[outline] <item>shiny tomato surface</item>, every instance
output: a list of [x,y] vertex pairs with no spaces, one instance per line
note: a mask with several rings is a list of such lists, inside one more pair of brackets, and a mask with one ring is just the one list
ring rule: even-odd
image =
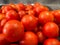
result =
[[19,40],[21,40],[24,35],[24,28],[22,23],[16,20],[12,20],[8,21],[5,25],[3,29],[3,34],[5,34],[6,38],[5,36],[6,40],[7,40],[11,42],[15,42]]

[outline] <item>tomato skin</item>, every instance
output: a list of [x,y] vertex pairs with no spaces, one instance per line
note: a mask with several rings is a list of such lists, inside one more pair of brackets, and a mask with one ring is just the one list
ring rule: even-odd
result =
[[12,10],[8,11],[6,14],[6,18],[10,20],[11,19],[18,19],[19,17],[18,18],[18,13],[16,11]]
[[38,19],[32,15],[25,15],[21,20],[21,21],[25,27],[27,31],[31,31],[34,30],[37,25],[38,21]]
[[3,30],[3,34],[5,34],[6,38],[5,36],[6,40],[8,40],[10,42],[15,42],[19,40],[21,40],[24,35],[24,28],[22,23],[16,20],[11,20],[9,21],[4,25]]
[[40,13],[44,11],[48,11],[49,9],[46,7],[42,5],[37,5],[34,7],[34,11],[35,11],[37,16],[39,16]]
[[38,18],[39,18],[39,23],[43,25],[44,24],[48,22],[53,22],[54,20],[54,16],[48,11],[43,11],[45,12],[41,12]]
[[42,32],[40,30],[38,33],[37,31],[37,35],[38,37],[39,43],[43,43],[46,38]]
[[20,43],[20,45],[38,45],[38,39],[36,35],[32,32],[25,32],[25,35],[23,39]]
[[28,13],[28,15],[35,15],[35,11],[33,10],[29,10]]
[[33,6],[31,4],[27,4],[25,10],[28,11],[33,9]]
[[10,43],[5,39],[5,35],[4,34],[0,34],[0,45],[8,45]]
[[59,45],[59,41],[56,39],[49,39],[45,40],[45,41],[43,45]]
[[22,10],[18,12],[20,19],[22,19],[22,17],[26,15],[26,12]]
[[0,23],[0,33],[2,33],[2,29],[3,29]]
[[60,22],[60,10],[55,10],[51,12],[53,13],[51,14],[53,14],[55,18],[55,22],[59,24]]
[[16,7],[17,11],[24,10],[25,10],[25,5],[23,3],[20,3],[16,4]]
[[2,19],[1,22],[1,26],[3,27],[8,20],[9,19],[4,18],[6,19]]
[[5,14],[1,13],[0,14],[0,21],[5,18]]
[[4,5],[6,6],[2,6],[1,10],[2,8],[2,13],[6,13],[10,10],[14,10],[13,9],[10,5]]
[[59,29],[58,25],[53,22],[49,22],[45,24],[43,28],[43,31],[44,35],[50,38],[54,38],[59,36]]

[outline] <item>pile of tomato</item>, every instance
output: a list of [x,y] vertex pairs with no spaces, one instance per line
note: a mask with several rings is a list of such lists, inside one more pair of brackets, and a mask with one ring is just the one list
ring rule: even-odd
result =
[[59,37],[60,35],[60,10],[51,10],[47,7],[46,6],[41,4],[37,2],[37,3],[32,4],[34,5],[30,4],[26,4],[26,5],[22,3],[15,4],[11,3],[6,5],[1,6],[0,11],[0,45],[60,45]]

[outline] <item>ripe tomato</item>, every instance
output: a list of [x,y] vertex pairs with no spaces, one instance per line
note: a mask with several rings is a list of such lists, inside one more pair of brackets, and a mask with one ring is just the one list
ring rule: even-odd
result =
[[40,13],[41,12],[50,10],[48,8],[42,5],[36,5],[34,8],[35,13],[36,11],[36,15],[37,17]]
[[25,5],[23,3],[19,3],[17,4],[16,5],[17,11],[24,10],[25,10]]
[[10,10],[14,10],[13,9],[10,5],[4,5],[6,6],[2,6],[1,10],[2,8],[2,13],[6,13]]
[[43,43],[46,38],[42,32],[40,31],[41,32],[37,32],[37,36],[38,36],[39,43]]
[[33,5],[29,4],[27,4],[25,10],[28,10],[26,11],[31,10],[33,9]]
[[12,10],[8,11],[6,14],[6,18],[10,20],[11,19],[18,19],[19,17],[18,18],[18,13],[16,11]]
[[44,35],[50,38],[58,37],[59,35],[59,29],[58,25],[53,22],[49,22],[45,24],[43,28],[43,31]]
[[3,27],[8,20],[8,19],[5,18],[1,20],[1,26]]
[[0,34],[0,45],[8,45],[9,42],[5,39],[5,35],[4,34]]
[[56,39],[49,39],[45,40],[45,41],[43,45],[59,45],[59,41]]
[[0,33],[2,33],[2,30],[3,28],[0,23]]
[[18,12],[18,13],[20,17],[21,20],[22,18],[22,17],[26,15],[26,12],[22,10]]
[[48,11],[43,11],[45,12],[41,12],[39,16],[39,22],[40,24],[44,24],[48,22],[53,22],[54,20],[54,16]]
[[8,4],[14,9],[16,10],[16,5],[12,3]]
[[53,16],[54,14],[55,20],[56,23],[60,23],[60,10],[55,10],[53,11],[52,12]]
[[35,15],[35,11],[33,10],[29,10],[28,13],[28,15]]
[[20,45],[38,45],[38,39],[36,35],[32,32],[25,32],[25,35],[23,39],[20,43]]
[[37,18],[32,15],[25,15],[21,20],[21,21],[25,27],[27,31],[31,31],[34,30],[37,25],[38,20],[37,19]]
[[14,42],[20,40],[21,40],[24,35],[24,28],[21,22],[20,22],[16,20],[11,20],[9,21],[4,25],[3,30],[3,34],[5,34],[6,38],[5,36],[6,40],[8,40],[10,42]]
[[1,13],[0,14],[0,21],[5,18],[5,14]]

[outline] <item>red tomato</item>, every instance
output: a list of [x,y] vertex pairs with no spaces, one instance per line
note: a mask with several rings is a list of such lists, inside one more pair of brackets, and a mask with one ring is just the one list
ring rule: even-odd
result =
[[14,9],[16,10],[16,5],[12,3],[8,4]]
[[29,10],[28,13],[28,15],[35,15],[35,11],[33,10]]
[[38,39],[36,35],[32,32],[25,32],[25,35],[23,39],[20,43],[20,45],[38,45]]
[[54,20],[54,16],[48,11],[43,11],[45,12],[41,12],[39,16],[39,22],[40,24],[44,24],[48,22],[53,22]]
[[44,35],[50,38],[58,37],[59,35],[59,29],[58,25],[52,22],[49,22],[45,24],[43,28],[43,31]]
[[4,18],[6,19],[2,19],[1,22],[1,26],[3,27],[8,20],[9,19]]
[[46,38],[42,32],[37,32],[37,36],[38,36],[39,43],[43,43]]
[[0,34],[0,45],[8,45],[8,41],[5,39],[5,35],[4,34]]
[[0,14],[0,21],[5,18],[5,14],[1,13]]
[[10,10],[14,10],[13,9],[10,5],[4,5],[6,6],[2,6],[1,10],[2,8],[2,13],[6,13]]
[[40,13],[41,12],[50,10],[48,8],[42,5],[40,5],[35,7],[34,8],[35,13],[36,11],[36,15],[37,17]]
[[18,19],[19,17],[18,18],[18,13],[16,11],[12,10],[8,11],[6,14],[6,18],[10,20],[11,19]]
[[21,20],[21,21],[25,27],[27,31],[31,31],[34,30],[37,25],[38,20],[37,19],[37,18],[32,15],[25,15]]
[[16,5],[17,11],[24,10],[25,10],[25,5],[23,3],[19,3],[17,4]]
[[43,45],[59,45],[59,41],[56,39],[49,39],[45,40],[45,41]]
[[33,5],[29,4],[27,4],[25,10],[28,10],[26,11],[31,10],[33,9]]
[[0,8],[0,13],[2,13],[2,10]]
[[15,42],[22,39],[22,38],[24,34],[24,28],[21,22],[20,22],[16,20],[12,20],[8,21],[4,26],[3,29],[3,35],[4,33],[6,37],[5,38],[10,42]]
[[20,19],[27,14],[26,13],[26,12],[22,10],[18,12],[18,13],[20,17]]
[[0,33],[2,33],[2,27],[0,23]]
[[52,12],[53,16],[54,14],[55,20],[56,23],[60,23],[60,10],[55,10],[53,11]]

